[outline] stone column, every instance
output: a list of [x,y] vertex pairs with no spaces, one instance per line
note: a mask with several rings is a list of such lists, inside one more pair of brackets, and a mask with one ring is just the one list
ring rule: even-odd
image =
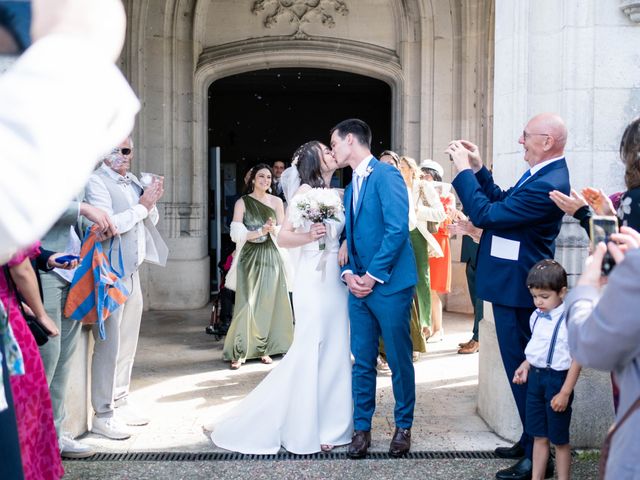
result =
[[169,259],[165,268],[146,264],[140,269],[145,309],[187,309],[201,307],[209,301],[210,292],[209,277],[210,262],[207,239],[207,154],[193,151],[194,122],[194,98],[193,77],[195,66],[193,35],[193,16],[196,0],[166,0],[161,8],[152,8],[145,3],[128,1],[129,31],[126,52],[127,73],[142,102],[142,110],[138,116],[135,132],[138,153],[135,170],[165,174],[165,193],[159,205],[160,219],[158,228],[169,247]]
[[[527,120],[538,112],[551,111],[559,113],[567,123],[569,135],[566,151],[573,187],[579,189],[590,184],[611,193],[624,190],[623,169],[617,154],[620,137],[625,125],[640,112],[640,64],[637,60],[637,46],[640,41],[640,27],[633,20],[637,15],[637,2],[610,0],[591,2],[587,0],[567,0],[560,2],[549,0],[496,0],[493,165],[496,182],[506,187],[513,184],[526,168],[521,147],[517,141]],[[480,328],[481,344],[478,412],[499,434],[513,440],[520,436],[520,427],[495,338],[495,328],[490,309],[486,309],[485,319]],[[572,430],[572,444],[577,447],[599,447],[613,417],[609,376],[606,372],[583,371],[577,387]],[[574,277],[579,273],[585,255],[586,241],[577,224],[566,218],[557,245],[556,257]]]

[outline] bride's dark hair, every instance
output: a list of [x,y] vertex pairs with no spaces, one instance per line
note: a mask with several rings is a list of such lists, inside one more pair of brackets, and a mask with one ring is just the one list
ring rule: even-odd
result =
[[301,145],[296,151],[293,156],[293,162],[297,161],[297,168],[301,180],[301,184],[307,184],[313,188],[325,187],[325,183],[322,177],[321,162],[323,153],[322,150],[322,145],[318,140],[313,140]]

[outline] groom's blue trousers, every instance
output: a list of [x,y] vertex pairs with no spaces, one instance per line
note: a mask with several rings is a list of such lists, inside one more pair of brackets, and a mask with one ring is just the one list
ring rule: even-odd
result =
[[390,295],[383,295],[374,287],[372,293],[361,299],[349,294],[349,310],[351,330],[351,350],[355,360],[352,372],[352,388],[354,404],[354,430],[370,431],[375,405],[378,346],[380,334],[384,341],[387,360],[392,373],[392,384],[395,401],[394,415],[396,426],[402,428],[411,428],[415,403],[415,375],[412,359],[412,344],[410,334],[410,309],[414,288],[412,287]]

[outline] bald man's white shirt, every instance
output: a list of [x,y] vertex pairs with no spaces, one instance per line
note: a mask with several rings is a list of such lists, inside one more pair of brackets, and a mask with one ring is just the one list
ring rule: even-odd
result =
[[41,39],[26,51],[8,71],[0,76],[0,263],[4,263],[15,250],[26,246],[42,237],[64,211],[76,194],[83,189],[99,158],[128,136],[133,128],[136,113],[140,110],[140,103],[125,78],[116,66],[106,58],[102,58],[72,35],[55,34]]

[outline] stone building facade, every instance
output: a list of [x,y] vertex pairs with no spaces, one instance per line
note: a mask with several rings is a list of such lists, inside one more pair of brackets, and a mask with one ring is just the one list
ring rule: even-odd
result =
[[[511,185],[526,168],[518,138],[528,118],[542,111],[555,111],[565,118],[570,131],[566,154],[575,188],[592,185],[610,192],[623,190],[623,173],[616,151],[624,124],[640,113],[640,2],[626,0],[280,0],[124,0],[128,16],[128,35],[120,65],[143,103],[134,134],[137,149],[135,170],[163,173],[166,178],[159,227],[172,251],[167,268],[145,267],[142,275],[146,309],[189,309],[204,306],[210,299],[210,268],[207,190],[210,176],[208,135],[210,108],[207,89],[217,80],[237,74],[273,68],[315,68],[359,74],[384,81],[391,89],[391,148],[418,159],[432,158],[444,165],[446,181],[454,172],[442,152],[451,138],[467,138],[479,144],[483,157],[491,162],[498,184]],[[491,375],[501,369],[496,345],[489,340],[494,331],[489,317],[480,334],[488,338],[481,351],[479,410],[490,425],[507,438],[515,435],[505,378]],[[558,255],[573,274],[579,272],[586,238],[569,222],[560,237]],[[454,289],[447,302],[450,309],[469,311],[463,269],[458,264],[454,271]],[[590,425],[579,441],[584,445],[596,445],[610,417]],[[596,375],[594,382],[606,389],[606,381]],[[607,403],[605,391],[599,405]]]
[[167,269],[153,269],[153,274],[145,277],[146,306],[152,309],[167,308],[176,309],[200,307],[209,301],[209,264],[207,213],[208,108],[207,91],[212,82],[230,75],[269,68],[308,67],[356,73],[385,81],[392,89],[392,148],[416,158],[435,158],[442,161],[450,178],[450,168],[442,152],[450,139],[462,136],[475,139],[490,157],[492,130],[493,40],[494,2],[487,0],[453,1],[387,0],[303,1],[293,2],[239,0],[152,0],[126,2],[129,21],[127,42],[121,65],[144,104],[134,134],[137,147],[137,162],[140,170],[164,172],[166,189],[160,225],[172,252]]

